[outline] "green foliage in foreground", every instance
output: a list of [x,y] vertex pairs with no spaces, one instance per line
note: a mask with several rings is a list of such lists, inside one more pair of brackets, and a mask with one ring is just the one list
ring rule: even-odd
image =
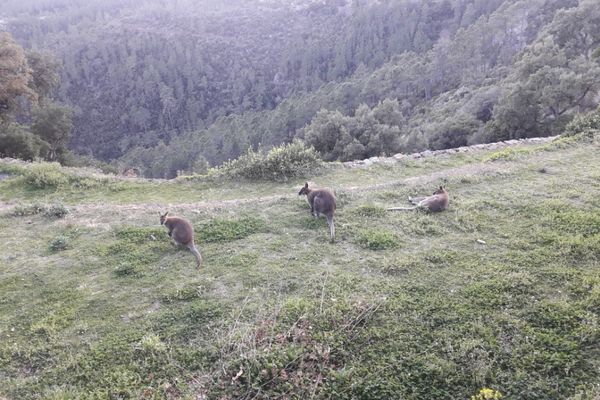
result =
[[[325,220],[310,218],[304,200],[289,192],[291,185],[272,185],[273,199],[265,199],[265,190],[253,192],[256,182],[215,183],[203,190],[187,184],[157,182],[131,188],[142,200],[149,189],[164,197],[129,207],[108,196],[106,207],[95,208],[85,204],[70,205],[69,219],[47,218],[35,212],[24,218],[13,215],[0,220],[0,397],[11,399],[196,399],[350,398],[361,399],[595,399],[599,394],[600,220],[597,191],[600,168],[597,142],[576,140],[546,147],[497,162],[483,162],[489,154],[425,159],[379,168],[329,170],[319,178],[326,184],[335,181],[341,204],[336,213],[337,242],[329,245]],[[193,222],[205,264],[198,270],[188,249],[175,249],[152,209],[159,203],[169,203]],[[385,208],[405,200],[407,195],[426,193],[443,181],[451,194],[450,209],[441,213],[386,213]],[[242,198],[256,201],[206,203],[207,207],[178,204],[169,197],[174,189],[184,202],[198,189],[206,196],[226,188]],[[102,187],[87,188],[81,202],[95,202]],[[6,194],[14,204],[24,201],[18,190]],[[59,185],[53,195],[67,196],[73,188]],[[16,181],[0,183],[0,188],[13,187]],[[386,184],[374,180],[387,173]]]

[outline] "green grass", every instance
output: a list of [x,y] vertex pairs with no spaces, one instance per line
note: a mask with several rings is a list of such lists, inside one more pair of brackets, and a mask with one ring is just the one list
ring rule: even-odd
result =
[[[12,177],[0,182],[0,334],[0,397],[8,399],[208,399],[337,398],[384,399],[464,399],[498,390],[506,399],[593,399],[600,395],[600,320],[600,148],[597,144],[568,142],[497,156],[487,152],[407,161],[396,165],[356,169],[333,167],[313,180],[337,193],[336,244],[329,243],[326,220],[311,217],[305,200],[296,195],[303,182],[277,183],[234,182],[213,184],[187,182],[127,181],[59,170],[68,179],[53,187],[34,188],[26,181],[22,167],[11,167]],[[175,248],[157,219],[159,210],[191,219],[205,263],[197,270],[193,256],[186,248]],[[451,193],[451,208],[443,213],[386,212],[385,207],[405,205],[407,196],[429,193],[442,183]],[[81,186],[76,181],[105,183]]]

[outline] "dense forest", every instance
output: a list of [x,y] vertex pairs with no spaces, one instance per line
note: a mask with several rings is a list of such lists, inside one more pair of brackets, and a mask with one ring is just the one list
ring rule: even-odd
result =
[[[6,117],[0,120],[0,147],[18,132],[30,145],[40,138],[50,144],[44,125],[52,125],[53,132],[62,132],[61,141],[40,153],[52,159],[67,148],[79,155],[141,169],[147,177],[174,177],[179,171],[196,172],[238,156],[250,148],[269,147],[300,138],[320,152],[324,160],[349,160],[391,153],[444,148],[506,139],[550,135],[560,132],[575,114],[595,108],[600,101],[600,8],[595,0],[297,0],[178,0],[110,0],[92,3],[81,0],[9,0],[0,11],[0,30],[7,31],[0,43],[0,59],[21,46],[26,70],[31,71],[26,90],[16,93],[0,86],[0,110]],[[46,78],[44,89],[35,90],[34,76]]]

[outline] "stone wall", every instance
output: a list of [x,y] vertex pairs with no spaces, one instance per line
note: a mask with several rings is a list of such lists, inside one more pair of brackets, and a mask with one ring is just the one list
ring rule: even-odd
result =
[[437,150],[424,150],[426,151],[410,154],[399,153],[389,157],[372,157],[367,159],[344,162],[343,165],[348,168],[365,167],[375,164],[392,164],[405,159],[416,159],[449,154],[464,153],[472,152],[482,150],[493,150],[521,144],[538,144],[550,142],[559,136],[552,136],[550,137],[543,137],[514,140],[510,140],[492,143],[472,145],[449,149]]

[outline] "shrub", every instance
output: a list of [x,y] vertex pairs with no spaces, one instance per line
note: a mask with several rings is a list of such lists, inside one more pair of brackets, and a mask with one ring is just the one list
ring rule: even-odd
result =
[[44,212],[44,216],[51,218],[63,218],[69,212],[68,210],[64,205],[60,204],[55,204],[48,206]]
[[241,178],[256,180],[286,181],[291,178],[298,177],[302,177],[311,174],[321,166],[321,160],[314,148],[306,146],[303,142],[296,140],[294,142],[273,148],[266,153],[262,150],[255,151],[250,149],[245,154],[234,160],[225,163],[220,167],[210,170],[208,175],[219,178],[223,177],[232,179]]
[[51,252],[56,252],[65,250],[69,247],[68,244],[68,238],[64,236],[59,236],[54,239],[50,242],[49,248]]
[[25,173],[25,179],[27,184],[37,189],[56,188],[69,182],[66,175],[62,172],[58,163],[43,163],[41,164],[32,164]]
[[565,128],[564,135],[569,136],[581,135],[586,136],[591,138],[596,135],[600,132],[600,107],[596,109],[596,110],[586,114],[577,115]]

